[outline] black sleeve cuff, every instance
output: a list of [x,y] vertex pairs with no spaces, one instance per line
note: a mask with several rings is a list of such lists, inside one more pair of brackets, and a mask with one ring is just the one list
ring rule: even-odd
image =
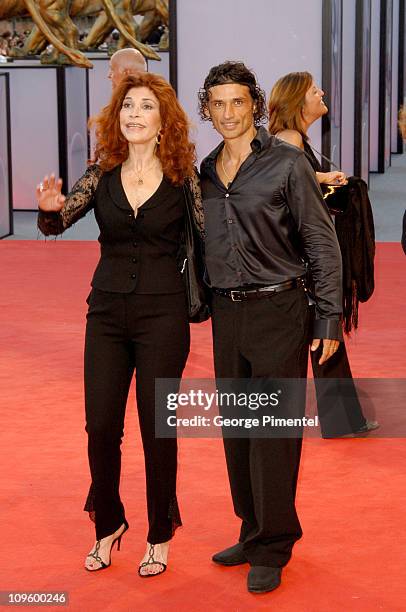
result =
[[61,217],[60,212],[45,212],[39,209],[38,214],[38,218],[37,223],[38,227],[42,233],[46,236],[53,235],[58,235],[64,232],[63,222]]
[[313,339],[331,339],[336,340],[343,341],[342,322],[338,319],[317,319],[314,321],[313,334]]

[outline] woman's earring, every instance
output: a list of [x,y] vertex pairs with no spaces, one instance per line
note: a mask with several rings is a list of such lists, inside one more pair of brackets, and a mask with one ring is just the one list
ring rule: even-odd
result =
[[156,145],[159,146],[161,142],[162,138],[162,132],[163,131],[159,130],[156,136]]

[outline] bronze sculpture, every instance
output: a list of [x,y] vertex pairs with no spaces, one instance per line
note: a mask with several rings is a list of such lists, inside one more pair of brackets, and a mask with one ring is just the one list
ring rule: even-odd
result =
[[[79,49],[78,30],[71,18],[80,15],[105,15],[104,20],[108,22],[107,36],[115,26],[120,33],[120,42],[122,47],[127,43],[136,48],[147,58],[160,60],[159,55],[148,46],[138,41],[129,27],[128,12],[133,8],[128,6],[128,0],[3,0],[0,5],[0,19],[7,19],[19,16],[30,16],[35,25],[25,44],[24,49],[14,54],[24,56],[42,51],[41,58],[42,63],[74,64],[83,67],[92,67],[92,64]],[[43,48],[49,43],[53,44],[54,49],[50,54]]]
[[[115,12],[128,32],[135,38],[141,42],[144,42],[152,30],[159,24],[169,25],[169,15],[168,0],[112,0]],[[91,13],[87,8],[86,13],[81,12],[80,15],[94,15],[99,11],[99,16],[93,26],[85,40],[80,46],[83,49],[87,49],[97,47],[101,44],[116,26],[108,12],[104,11],[100,9]],[[136,15],[143,15],[143,20],[138,28],[133,18]],[[117,49],[125,48],[126,42],[121,34]],[[100,6],[102,1],[91,3]],[[78,16],[80,12],[75,12],[72,16]]]

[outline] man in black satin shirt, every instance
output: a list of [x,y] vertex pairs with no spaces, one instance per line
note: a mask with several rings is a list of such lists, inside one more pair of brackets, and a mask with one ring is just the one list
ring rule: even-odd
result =
[[[341,338],[341,257],[333,224],[325,206],[316,178],[302,150],[270,136],[260,124],[266,116],[264,95],[256,83],[255,75],[239,62],[226,62],[211,69],[199,94],[201,117],[210,121],[224,140],[203,161],[201,167],[201,183],[205,220],[205,247],[206,275],[213,294],[212,323],[216,379],[261,379],[306,378],[308,345],[312,337],[312,350],[323,344],[320,363],[324,363],[337,349]],[[301,449],[301,437],[255,437],[244,438],[224,437],[225,452],[235,513],[242,520],[239,543],[212,556],[214,561],[223,565],[249,563],[248,590],[254,593],[270,592],[280,584],[282,567],[289,561],[294,543],[303,535],[295,507],[295,493]],[[309,310],[304,281],[307,265],[312,275],[316,313],[315,329],[309,330]],[[304,410],[304,394],[295,408]]]

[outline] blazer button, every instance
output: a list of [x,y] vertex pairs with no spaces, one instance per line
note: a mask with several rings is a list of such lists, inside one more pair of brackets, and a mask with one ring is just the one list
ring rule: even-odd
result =
[[134,279],[136,278],[136,274],[132,273],[134,274],[131,274],[131,278]]
[[136,258],[132,258],[132,263],[136,263],[137,261],[137,259]]

